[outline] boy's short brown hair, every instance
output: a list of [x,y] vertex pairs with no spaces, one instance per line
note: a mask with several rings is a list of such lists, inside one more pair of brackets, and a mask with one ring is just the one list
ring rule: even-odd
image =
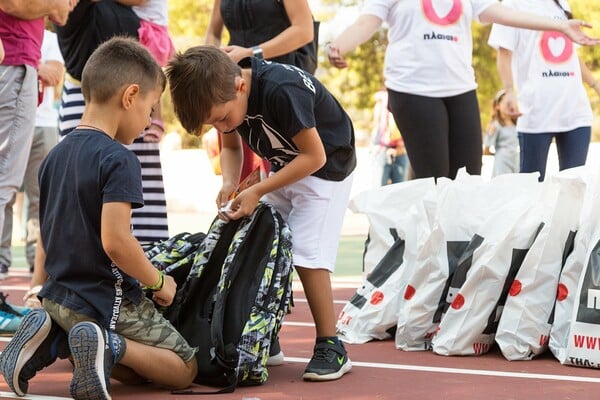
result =
[[170,60],[166,69],[166,74],[169,81],[171,95],[175,112],[183,127],[188,131],[194,133],[198,132],[209,117],[213,106],[226,103],[236,98],[235,78],[241,75],[241,68],[233,62],[225,52],[215,46],[203,45],[192,47],[183,53],[179,53]]
[[101,103],[106,102],[116,95],[125,85],[138,84],[142,93],[147,93],[157,88],[164,90],[166,83],[166,78],[161,68],[146,49],[134,39],[125,37],[113,37],[99,46],[92,54],[85,65],[82,74],[81,88],[86,103],[92,100]]

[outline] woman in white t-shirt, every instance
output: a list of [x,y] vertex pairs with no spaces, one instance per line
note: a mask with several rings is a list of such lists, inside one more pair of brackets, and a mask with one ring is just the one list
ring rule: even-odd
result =
[[[540,172],[540,181],[544,179],[549,148],[553,137],[556,141],[560,170],[583,165],[586,161],[591,134],[592,112],[582,81],[587,82],[600,96],[600,84],[593,76],[577,55],[575,46],[560,32],[540,32],[494,25],[488,43],[498,50],[498,71],[513,110],[519,110],[520,114],[517,124],[520,147],[520,172]],[[561,0],[504,0],[505,5],[516,10],[525,10],[557,20],[566,20],[572,18],[568,2]],[[514,94],[513,81],[518,89],[518,108]]]
[[589,38],[581,30],[581,26],[589,26],[581,21],[558,21],[512,10],[493,0],[367,0],[361,14],[357,20],[328,45],[326,51],[332,65],[341,68],[348,66],[342,55],[369,39],[385,21],[389,25],[388,38],[384,69],[385,83],[389,93],[389,107],[402,134],[415,177],[455,177],[458,169],[464,166],[470,174],[481,174],[482,142],[480,115],[475,91],[476,86],[472,61],[472,42],[471,23],[473,19],[485,23],[496,22],[530,29],[562,31],[573,40],[583,44],[598,44],[600,41]]

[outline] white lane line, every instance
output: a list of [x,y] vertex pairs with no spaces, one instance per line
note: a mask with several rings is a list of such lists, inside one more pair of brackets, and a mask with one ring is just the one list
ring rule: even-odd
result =
[[[303,298],[298,298],[294,297],[294,302],[303,303],[307,303],[307,300]],[[334,300],[333,303],[336,304],[341,304],[345,305],[348,301],[349,300]]]
[[2,290],[9,291],[7,290],[18,291],[27,291],[31,288],[29,286],[25,286],[7,285],[0,285],[0,291]]
[[[558,375],[546,374],[526,373],[499,371],[453,368],[437,367],[399,364],[377,363],[354,361],[353,359],[352,366],[360,367],[399,370],[403,370],[425,372],[432,372],[453,374],[474,375],[497,377],[529,379],[536,379],[562,381],[584,382],[591,383],[600,383],[600,378],[577,376]],[[285,361],[297,363],[307,363],[311,360],[307,358],[285,357]]]
[[313,323],[298,322],[292,321],[285,321],[284,319],[283,325],[286,326],[290,326],[309,327],[315,327],[315,324]]
[[37,395],[29,394],[23,397],[18,396],[14,393],[8,392],[4,392],[0,391],[0,399],[9,398],[17,399],[21,399],[46,400],[65,400],[72,399],[69,397],[58,397],[42,395]]

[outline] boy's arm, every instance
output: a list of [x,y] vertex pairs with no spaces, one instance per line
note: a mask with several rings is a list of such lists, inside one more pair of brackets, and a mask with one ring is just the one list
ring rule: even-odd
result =
[[222,186],[217,198],[217,207],[220,208],[226,205],[231,195],[235,190],[240,180],[243,159],[242,144],[241,138],[237,132],[224,134],[220,133],[222,146],[220,157],[221,168],[223,181]]
[[[122,202],[103,203],[101,221],[101,239],[104,250],[109,257],[122,271],[138,280],[144,286],[155,286],[160,280],[160,273],[146,257],[140,244],[130,231],[131,204]],[[176,284],[172,277],[164,275],[163,287],[159,290],[155,291],[153,297],[160,305],[167,306],[171,304],[175,294]]]
[[263,181],[256,184],[241,192],[234,200],[231,207],[233,211],[227,214],[231,219],[237,219],[251,214],[262,196],[275,190],[295,182],[312,174],[321,168],[326,163],[326,155],[324,147],[316,128],[312,128],[304,129],[294,136],[292,140],[300,152],[291,162],[275,173]]

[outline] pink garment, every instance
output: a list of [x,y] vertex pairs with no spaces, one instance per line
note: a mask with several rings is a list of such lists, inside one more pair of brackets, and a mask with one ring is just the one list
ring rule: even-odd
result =
[[140,22],[140,27],[138,30],[139,42],[146,47],[154,57],[157,62],[160,66],[165,66],[171,56],[175,51],[173,44],[169,35],[167,27],[142,19]]
[[43,18],[32,20],[24,20],[16,18],[0,11],[0,36],[5,52],[5,58],[1,65],[29,65],[37,69],[41,56],[41,47],[43,38],[44,24]]

